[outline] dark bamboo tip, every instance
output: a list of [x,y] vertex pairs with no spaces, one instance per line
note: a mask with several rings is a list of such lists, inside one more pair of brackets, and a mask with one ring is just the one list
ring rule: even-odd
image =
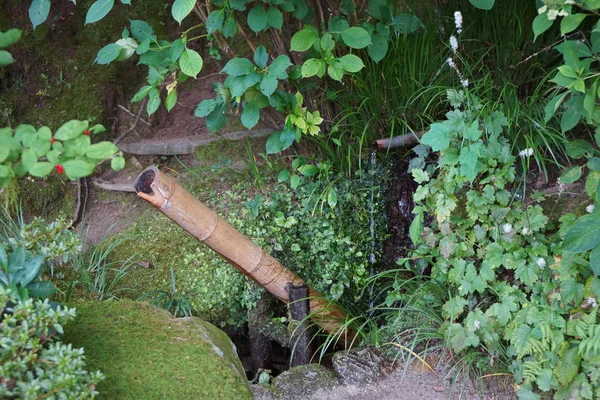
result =
[[153,194],[153,189],[152,191],[151,185],[154,181],[157,172],[155,167],[152,167],[145,170],[139,175],[134,184],[134,187],[137,193],[142,192],[146,194]]

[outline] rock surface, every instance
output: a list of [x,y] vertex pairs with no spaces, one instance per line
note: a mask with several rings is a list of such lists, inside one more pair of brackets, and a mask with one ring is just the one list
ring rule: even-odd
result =
[[352,350],[348,352],[338,352],[333,357],[333,368],[340,382],[345,385],[362,385],[374,383],[388,375],[393,369],[393,363],[385,358],[378,350],[372,347],[367,347],[360,350]]
[[145,303],[124,301],[80,302],[68,304],[77,308],[77,318],[65,328],[64,341],[84,349],[89,371],[99,369],[107,378],[98,385],[99,398],[126,399],[229,399],[239,400],[252,398],[244,371],[233,344],[226,334],[211,324],[195,317],[175,319],[167,312]]

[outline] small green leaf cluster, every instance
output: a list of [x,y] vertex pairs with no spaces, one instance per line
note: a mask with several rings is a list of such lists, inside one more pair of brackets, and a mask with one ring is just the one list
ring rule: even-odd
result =
[[[519,192],[514,190],[517,175],[509,144],[502,134],[502,127],[508,125],[502,113],[485,109],[471,94],[452,91],[448,95],[454,110],[447,112],[445,121],[434,123],[421,142],[439,155],[437,162],[423,166],[427,152],[422,146],[416,150],[418,160],[412,163],[412,173],[419,186],[415,193],[415,217],[410,229],[410,236],[415,245],[413,255],[399,262],[419,274],[422,268],[431,265],[431,278],[448,290],[448,297],[441,307],[442,323],[438,330],[447,338],[447,346],[455,352],[476,351],[483,353],[482,366],[506,356],[511,362],[510,369],[518,383],[522,384],[519,394],[520,398],[540,398],[533,391],[533,384],[541,391],[556,391],[555,399],[592,399],[600,396],[600,344],[596,338],[600,277],[591,266],[586,253],[581,254],[561,248],[560,241],[566,242],[576,219],[574,215],[564,215],[559,235],[549,235],[548,221],[539,205],[520,203]],[[403,296],[399,293],[387,297],[389,306]]]
[[6,187],[13,178],[28,175],[38,177],[45,177],[55,170],[59,174],[64,174],[71,180],[90,175],[94,172],[96,165],[110,159],[112,168],[118,170],[124,167],[125,161],[115,144],[109,142],[91,143],[90,135],[101,132],[105,130],[101,124],[90,127],[87,121],[72,120],[62,125],[53,135],[50,129],[44,126],[36,130],[32,125],[19,125],[16,129],[6,128],[0,128],[0,188]]
[[3,50],[19,40],[21,36],[21,31],[17,29],[11,29],[5,32],[0,31],[0,67],[2,67],[11,64],[15,61],[11,54],[7,51]]
[[75,255],[79,253],[82,249],[81,243],[76,232],[68,229],[69,225],[64,217],[62,217],[50,223],[39,217],[35,217],[31,222],[22,226],[19,238],[8,238],[8,242],[12,245],[21,245],[27,250],[35,254],[41,255],[49,262],[67,263]]
[[30,399],[37,398],[60,399],[93,399],[98,393],[94,388],[104,377],[99,371],[87,372],[82,348],[76,350],[69,344],[63,344],[56,337],[57,333],[63,334],[63,325],[74,319],[76,310],[63,307],[52,309],[48,301],[19,300],[20,296],[0,285],[0,340],[2,344],[0,350],[0,397],[4,399]]
[[44,262],[44,257],[40,255],[33,255],[21,246],[15,247],[0,245],[0,287],[11,289],[18,298],[22,301],[27,300],[30,296],[35,297],[46,297],[54,293],[56,290],[53,283],[49,281],[44,281],[40,279],[41,270]]

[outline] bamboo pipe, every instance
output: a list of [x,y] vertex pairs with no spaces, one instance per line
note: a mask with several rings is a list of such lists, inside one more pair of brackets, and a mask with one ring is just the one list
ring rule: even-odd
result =
[[[287,269],[270,255],[184,189],[171,177],[161,172],[155,167],[148,167],[135,180],[134,187],[139,197],[147,201],[193,236],[215,251],[244,274],[248,276],[283,302],[289,302],[287,289],[288,285],[300,286],[306,284],[303,280]],[[327,332],[338,332],[345,319],[345,313],[325,299],[321,293],[309,287],[310,309],[313,319]],[[339,340],[350,344],[356,334],[348,330]]]
[[427,131],[416,131],[412,133],[391,137],[378,139],[374,141],[377,150],[384,150],[394,148],[402,147],[418,143],[418,142]]

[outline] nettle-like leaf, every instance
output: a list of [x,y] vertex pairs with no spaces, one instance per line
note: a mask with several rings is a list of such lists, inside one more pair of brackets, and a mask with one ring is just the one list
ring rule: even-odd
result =
[[449,139],[450,130],[445,124],[441,123],[435,123],[430,126],[428,131],[423,136],[420,141],[421,144],[427,145],[431,147],[432,151],[442,151],[448,148],[450,143],[450,137]]

